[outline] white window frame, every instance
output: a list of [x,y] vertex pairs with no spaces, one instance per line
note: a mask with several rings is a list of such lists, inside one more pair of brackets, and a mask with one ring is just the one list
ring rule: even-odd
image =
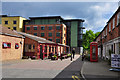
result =
[[115,18],[113,18],[113,30],[115,27]]
[[111,30],[111,23],[109,23],[109,33]]

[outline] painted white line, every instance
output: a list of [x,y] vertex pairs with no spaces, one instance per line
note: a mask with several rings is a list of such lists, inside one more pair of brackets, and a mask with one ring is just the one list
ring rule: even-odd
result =
[[[84,80],[86,80],[85,76],[83,74],[83,67],[82,65],[81,71],[81,75]],[[84,66],[84,63],[83,64]]]

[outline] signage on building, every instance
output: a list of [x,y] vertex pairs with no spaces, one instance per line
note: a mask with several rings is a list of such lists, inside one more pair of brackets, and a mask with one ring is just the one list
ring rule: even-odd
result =
[[120,68],[120,54],[111,54],[111,67],[118,68]]

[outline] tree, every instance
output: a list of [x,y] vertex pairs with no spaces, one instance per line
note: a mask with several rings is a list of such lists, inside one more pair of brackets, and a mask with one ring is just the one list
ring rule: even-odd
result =
[[89,50],[90,48],[90,43],[94,41],[92,40],[96,39],[94,38],[98,36],[100,32],[98,32],[94,34],[95,33],[91,30],[87,31],[86,32],[83,36],[83,46],[84,50]]

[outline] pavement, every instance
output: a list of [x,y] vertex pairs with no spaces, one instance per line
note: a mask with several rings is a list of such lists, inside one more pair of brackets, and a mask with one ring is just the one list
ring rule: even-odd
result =
[[67,67],[72,63],[77,60],[80,56],[78,55],[76,55],[74,60],[72,61],[71,62],[70,58],[66,59],[63,59],[62,62],[59,58],[59,60],[52,61],[48,59],[46,60],[14,60],[6,61],[2,62],[2,78],[3,78],[2,80],[6,79],[4,80],[7,80],[9,77],[9,80],[10,80],[12,79],[10,78],[14,78],[12,80],[15,80],[17,77],[17,79],[20,78],[18,79],[23,78],[34,78],[39,79],[40,77],[40,80],[43,78],[46,79],[44,78],[48,79],[52,79],[54,78],[60,73]]
[[111,68],[109,64],[108,63],[108,62],[102,60],[98,60],[100,61],[96,62],[84,61],[84,63],[81,71],[82,77],[86,80],[120,80],[120,72],[109,71],[110,67]]

